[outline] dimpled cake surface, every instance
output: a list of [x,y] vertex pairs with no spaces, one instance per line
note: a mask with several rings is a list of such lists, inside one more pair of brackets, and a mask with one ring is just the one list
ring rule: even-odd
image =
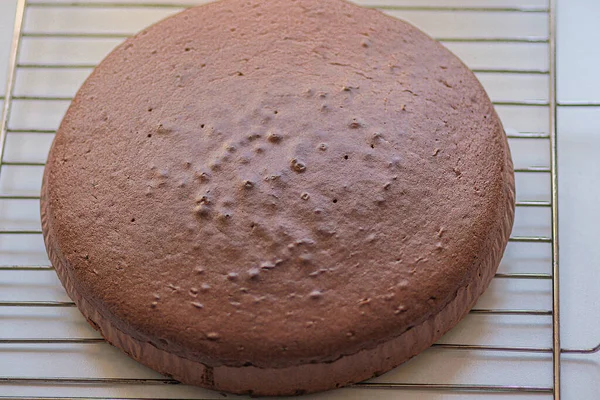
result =
[[110,342],[140,362],[185,383],[236,393],[287,395],[331,389],[384,373],[427,348],[467,313],[493,277],[509,237],[514,215],[514,183],[512,165],[504,131],[487,95],[471,71],[440,44],[406,22],[339,0],[225,0],[186,10],[152,26],[124,42],[101,62],[76,95],[57,133],[45,172],[42,193],[43,232],[49,256],[64,286],[88,321]]

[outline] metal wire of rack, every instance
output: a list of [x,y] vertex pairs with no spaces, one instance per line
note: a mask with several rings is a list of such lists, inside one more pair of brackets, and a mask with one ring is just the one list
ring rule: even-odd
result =
[[[493,352],[550,355],[552,360],[552,385],[460,384],[396,382],[364,382],[352,386],[358,388],[451,392],[458,393],[520,393],[549,395],[556,400],[561,398],[561,354],[592,354],[600,351],[600,344],[593,348],[562,348],[560,343],[559,272],[557,144],[556,146],[557,107],[581,106],[598,107],[596,103],[557,103],[556,90],[556,0],[549,0],[548,5],[543,7],[470,7],[407,5],[394,5],[389,1],[383,5],[367,5],[388,11],[458,12],[529,13],[546,15],[548,20],[548,37],[437,37],[443,43],[539,43],[548,45],[548,68],[474,68],[475,73],[541,75],[548,77],[548,100],[494,101],[495,106],[544,107],[549,110],[548,130],[537,132],[508,132],[509,139],[547,141],[550,149],[549,165],[543,167],[533,166],[516,168],[516,174],[531,174],[550,181],[550,198],[543,200],[517,200],[517,209],[549,209],[551,234],[511,236],[510,242],[534,246],[543,242],[551,247],[551,273],[513,272],[497,273],[495,280],[530,281],[546,281],[552,285],[552,305],[549,309],[477,307],[470,312],[475,315],[501,316],[505,315],[551,317],[552,335],[551,346],[488,345],[439,342],[433,348],[470,352]],[[54,38],[123,39],[131,34],[127,32],[50,32],[28,31],[24,27],[27,11],[33,8],[40,10],[58,7],[73,9],[125,9],[131,12],[141,9],[181,9],[190,4],[91,1],[87,2],[61,2],[42,0],[18,0],[16,12],[5,95],[0,123],[0,177],[5,167],[44,167],[44,162],[12,161],[5,159],[7,137],[12,134],[54,134],[54,128],[42,129],[21,128],[11,124],[11,113],[15,101],[69,102],[72,97],[59,95],[18,95],[15,91],[18,71],[46,69],[74,71],[92,69],[95,63],[34,63],[20,62],[20,54],[23,38],[49,39]],[[129,378],[0,376],[0,388],[4,385],[104,385],[170,385],[178,382],[168,378]],[[14,346],[23,345],[66,344],[90,345],[103,344],[104,339],[96,337],[31,338],[9,337],[0,339],[0,345]],[[75,307],[72,301],[27,300],[21,301],[0,299],[0,307],[31,308],[62,308]],[[0,265],[0,271],[51,271],[53,267],[46,265],[19,265]],[[31,235],[41,235],[40,229],[1,229],[0,239],[9,235],[25,238]],[[40,196],[14,193],[0,193],[0,201],[38,201]],[[51,398],[47,397],[6,397],[0,394],[0,398]]]

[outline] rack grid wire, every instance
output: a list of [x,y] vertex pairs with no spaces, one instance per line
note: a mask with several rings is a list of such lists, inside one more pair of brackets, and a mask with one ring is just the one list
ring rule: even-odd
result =
[[[465,393],[539,394],[561,399],[561,354],[591,354],[600,351],[600,344],[594,348],[563,349],[560,344],[558,207],[556,124],[557,106],[583,106],[598,107],[596,103],[573,103],[557,104],[556,89],[556,59],[555,0],[550,0],[546,6],[469,6],[471,1],[459,6],[410,4],[405,1],[394,2],[390,0],[377,3],[367,0],[358,3],[392,13],[422,13],[426,15],[461,13],[504,15],[537,14],[547,19],[547,36],[496,37],[487,35],[464,37],[452,35],[436,38],[446,45],[459,44],[543,44],[547,50],[547,67],[473,67],[473,71],[484,76],[504,76],[543,77],[547,85],[547,99],[494,99],[494,105],[521,108],[535,107],[548,110],[547,130],[526,132],[506,129],[511,141],[532,141],[539,147],[547,146],[549,166],[517,166],[514,173],[549,181],[549,197],[545,199],[517,200],[517,211],[534,209],[547,210],[549,230],[548,234],[512,235],[509,243],[522,243],[527,246],[550,245],[551,269],[546,272],[499,272],[494,280],[523,281],[542,281],[551,283],[551,308],[518,308],[478,307],[471,311],[471,315],[498,316],[529,316],[551,318],[551,338],[549,346],[487,345],[486,344],[438,342],[432,348],[464,352],[509,353],[550,356],[552,367],[551,384],[545,385],[413,382],[392,382],[377,380],[353,385],[353,389],[382,389]],[[54,134],[56,126],[45,128],[20,127],[12,123],[11,112],[17,102],[68,103],[73,96],[53,93],[40,95],[20,94],[16,91],[18,74],[23,72],[51,70],[68,73],[87,72],[96,66],[96,62],[21,62],[20,57],[23,41],[31,38],[40,40],[59,39],[104,39],[120,41],[134,33],[110,30],[90,32],[67,29],[60,31],[26,30],[26,15],[33,10],[40,19],[47,10],[119,10],[130,14],[146,10],[178,10],[191,5],[151,1],[145,3],[102,1],[77,2],[49,0],[18,0],[10,53],[6,87],[0,123],[0,178],[7,174],[10,167],[27,168],[42,168],[45,162],[7,159],[7,139],[12,135],[33,135],[37,138]],[[0,376],[0,398],[73,398],[73,396],[60,397],[2,396],[2,387],[8,385],[170,385],[178,383],[165,377],[144,378],[37,376],[8,376]],[[0,337],[0,346],[73,345],[95,345],[108,346],[101,337]],[[15,300],[0,298],[0,308],[63,308],[74,307],[74,302],[36,299]],[[42,234],[40,229],[21,229],[17,226],[9,229],[0,228],[0,241],[10,236],[16,241],[25,241]],[[6,264],[1,260],[0,273],[15,271],[40,272],[53,270],[50,265]],[[0,188],[0,201],[26,202],[39,200],[39,195],[13,193]],[[36,143],[23,139],[29,147]]]

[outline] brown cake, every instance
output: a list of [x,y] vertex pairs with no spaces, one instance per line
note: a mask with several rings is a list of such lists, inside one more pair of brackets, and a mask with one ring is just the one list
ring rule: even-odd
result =
[[408,23],[338,0],[226,0],[185,11],[148,28],[118,47],[96,69],[77,94],[58,131],[47,164],[42,195],[43,232],[50,257],[65,288],[87,319],[107,340],[143,364],[183,382],[230,392],[278,396],[326,390],[380,375],[427,348],[467,313],[494,276],[510,233],[514,211],[513,168],[503,128],[488,97],[473,74],[449,51]]

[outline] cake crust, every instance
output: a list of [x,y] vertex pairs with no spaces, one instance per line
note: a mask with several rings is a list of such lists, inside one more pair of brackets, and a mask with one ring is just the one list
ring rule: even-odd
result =
[[50,258],[63,284],[84,315],[112,343],[142,363],[184,382],[229,392],[279,395],[326,390],[385,372],[428,347],[466,314],[493,277],[507,243],[514,216],[514,178],[506,138],[493,106],[475,76],[450,52],[408,23],[339,0],[259,1],[225,0],[184,11],[145,30],[119,46],[94,71],[74,99],[56,135],[45,172],[41,204],[44,237]]

